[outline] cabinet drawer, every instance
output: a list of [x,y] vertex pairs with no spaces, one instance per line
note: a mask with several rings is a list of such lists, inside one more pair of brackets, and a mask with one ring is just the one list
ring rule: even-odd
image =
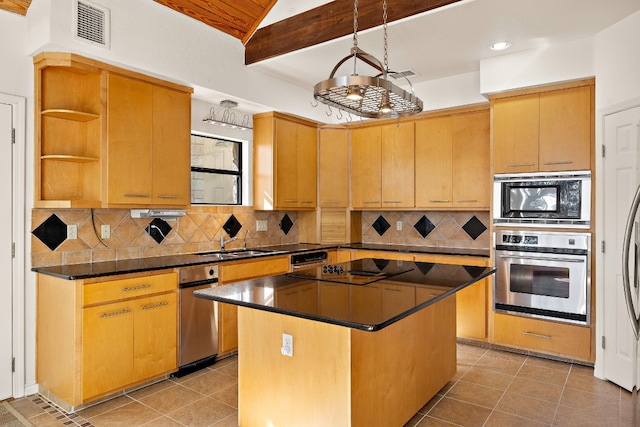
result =
[[111,301],[127,299],[177,289],[178,280],[176,272],[167,274],[151,275],[125,279],[113,280],[83,285],[83,305],[88,305],[99,304]]
[[495,313],[494,318],[494,325],[493,342],[497,344],[503,344],[539,352],[585,361],[590,361],[591,351],[591,331],[589,327],[564,324],[516,316],[505,315]]
[[270,257],[258,260],[251,260],[228,263],[223,263],[220,267],[220,281],[224,284],[242,280],[246,280],[261,277],[279,274],[283,274],[289,272],[290,266],[289,256],[281,257]]

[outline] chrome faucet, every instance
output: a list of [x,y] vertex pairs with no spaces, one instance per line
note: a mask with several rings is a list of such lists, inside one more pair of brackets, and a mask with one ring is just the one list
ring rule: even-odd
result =
[[226,243],[229,243],[234,241],[238,238],[236,237],[234,237],[226,241],[223,235],[221,235],[220,240],[220,251],[224,252]]

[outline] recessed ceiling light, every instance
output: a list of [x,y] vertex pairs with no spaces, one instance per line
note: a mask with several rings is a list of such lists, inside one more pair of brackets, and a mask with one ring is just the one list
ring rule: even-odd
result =
[[490,49],[496,51],[504,50],[510,47],[510,42],[506,41],[500,41],[502,42],[497,42],[490,45]]

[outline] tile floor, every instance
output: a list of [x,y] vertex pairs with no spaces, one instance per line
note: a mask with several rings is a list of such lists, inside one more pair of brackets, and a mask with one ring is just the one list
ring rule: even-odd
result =
[[[458,370],[456,376],[403,427],[444,426],[599,426],[631,426],[640,424],[640,418],[633,419],[634,412],[638,412],[638,404],[634,405],[630,393],[608,382],[599,380],[593,376],[593,370],[587,367],[464,344],[458,344]],[[154,426],[211,426],[220,427],[237,426],[237,357],[232,357],[221,361],[211,367],[181,378],[172,378],[72,414],[67,414],[52,406],[38,394],[13,401],[12,405],[36,426]]]

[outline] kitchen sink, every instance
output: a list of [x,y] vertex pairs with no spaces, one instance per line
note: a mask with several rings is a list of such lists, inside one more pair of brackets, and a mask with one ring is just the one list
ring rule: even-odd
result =
[[220,260],[227,259],[234,259],[252,257],[269,255],[279,253],[278,251],[270,250],[248,249],[239,249],[241,250],[220,251],[210,252],[206,252],[195,254],[202,256],[207,256],[212,258],[216,258]]

